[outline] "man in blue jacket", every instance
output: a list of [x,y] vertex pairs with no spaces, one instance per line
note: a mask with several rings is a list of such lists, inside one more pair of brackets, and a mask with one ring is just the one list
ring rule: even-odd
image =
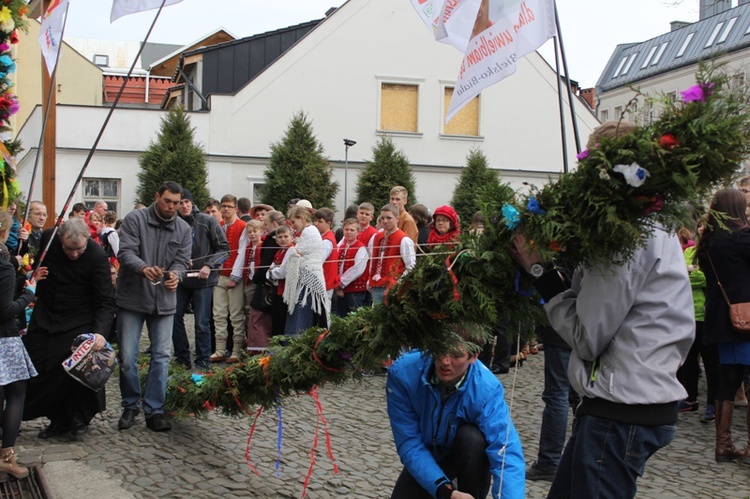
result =
[[494,481],[492,488],[493,498],[521,498],[525,496],[525,464],[521,444],[505,402],[501,382],[480,362],[476,362],[484,338],[478,326],[468,325],[451,325],[451,329],[456,335],[456,347],[448,354],[433,356],[420,352],[411,352],[398,359],[389,370],[386,391],[388,411],[397,451],[404,466],[392,494],[392,499],[439,498],[444,499],[486,498],[492,477]]

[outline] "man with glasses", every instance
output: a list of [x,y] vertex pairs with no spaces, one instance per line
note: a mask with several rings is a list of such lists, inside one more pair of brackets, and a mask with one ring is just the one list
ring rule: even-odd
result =
[[[220,225],[229,245],[229,257],[223,262],[219,275],[218,284],[214,287],[213,296],[213,312],[215,329],[216,351],[210,358],[210,362],[224,362],[235,363],[240,360],[240,355],[246,349],[244,318],[244,286],[241,275],[232,275],[232,269],[238,253],[240,238],[245,230],[246,223],[237,217],[237,198],[230,193],[221,198],[220,206],[222,218]],[[228,325],[230,321],[233,329],[233,346],[229,358],[225,355],[224,350],[228,335]]]
[[[119,380],[122,399],[123,412],[118,424],[120,431],[134,426],[141,398],[148,428],[156,432],[169,431],[172,427],[164,417],[164,405],[166,394],[168,370],[171,354],[173,319],[176,309],[176,292],[178,284],[188,267],[192,246],[191,227],[176,214],[181,198],[182,189],[176,182],[166,181],[155,195],[155,202],[146,209],[131,211],[125,218],[120,230],[120,250],[118,254],[120,268],[116,293],[117,303],[117,330],[121,359]],[[141,332],[145,320],[151,342],[151,356],[145,390],[142,395],[137,362]]]
[[[97,393],[79,383],[65,373],[61,363],[71,354],[71,345],[79,334],[94,333],[96,351],[103,347],[114,317],[115,307],[114,294],[107,255],[101,247],[90,238],[88,227],[82,219],[76,218],[62,223],[38,272],[37,300],[28,331],[23,340],[39,375],[28,381],[24,412],[24,420],[46,417],[51,421],[38,435],[42,440],[67,432],[76,440],[87,433],[91,419],[104,408],[104,388]],[[52,236],[52,229],[46,229],[41,238],[41,244],[45,247]]]

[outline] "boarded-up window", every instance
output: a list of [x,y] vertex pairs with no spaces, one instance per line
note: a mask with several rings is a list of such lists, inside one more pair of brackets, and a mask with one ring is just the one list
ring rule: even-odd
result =
[[381,87],[381,104],[380,129],[386,131],[417,132],[418,98],[418,86],[416,85],[383,83]]
[[[479,136],[479,96],[474,98],[453,117],[448,123],[444,124],[444,134],[453,135],[458,135]],[[452,87],[444,87],[444,108],[443,119],[445,119],[454,90]]]

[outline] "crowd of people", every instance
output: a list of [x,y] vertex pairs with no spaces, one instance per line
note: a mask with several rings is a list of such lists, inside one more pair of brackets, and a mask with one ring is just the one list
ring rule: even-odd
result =
[[[78,334],[91,333],[94,351],[115,342],[119,349],[122,408],[118,429],[131,429],[142,410],[147,428],[159,432],[171,430],[164,407],[171,362],[204,371],[267,351],[272,336],[294,337],[314,326],[327,327],[332,317],[388,301],[388,290],[413,268],[420,254],[452,250],[461,232],[461,220],[452,206],[409,205],[407,189],[393,186],[388,204],[377,208],[368,202],[348,207],[339,224],[331,207],[315,207],[306,199],[292,199],[282,210],[228,194],[199,208],[188,190],[169,180],[160,187],[151,206],[138,206],[121,219],[100,200],[90,208],[76,203],[58,230],[44,229],[48,215],[43,203],[31,200],[23,226],[12,203],[0,216],[0,317],[4,325],[0,339],[0,385],[4,394],[0,470],[22,479],[29,471],[15,462],[13,449],[22,420],[44,417],[50,421],[38,435],[42,440],[65,434],[81,440],[95,415],[104,410],[104,390],[93,391],[65,374],[62,367]],[[728,316],[730,303],[749,301],[750,229],[747,217],[750,177],[738,188],[717,191],[707,216],[699,219],[695,231],[684,229],[676,237],[658,226],[629,262],[568,271],[541,259],[519,231],[511,251],[521,268],[534,277],[551,325],[535,331],[545,350],[544,410],[537,459],[527,465],[505,401],[496,366],[511,355],[500,324],[495,330],[498,342],[487,347],[469,324],[452,325],[459,341],[449,355],[405,354],[388,368],[387,401],[395,442],[404,467],[391,497],[485,497],[494,476],[493,495],[524,497],[524,479],[553,481],[550,497],[632,497],[648,458],[672,440],[679,412],[698,412],[698,379],[702,360],[708,388],[702,422],[716,421],[716,462],[740,461],[750,465],[750,448],[736,449],[731,434],[733,407],[749,382],[750,336],[734,330]],[[141,383],[138,360],[144,323],[149,336],[149,361],[145,384]],[[481,235],[485,221],[478,212],[465,229]],[[575,416],[572,435],[565,441],[569,408]],[[441,439],[434,437],[446,423],[441,414],[447,406],[450,416]],[[185,314],[194,315],[192,333],[186,326]],[[616,457],[629,454],[629,465]]]

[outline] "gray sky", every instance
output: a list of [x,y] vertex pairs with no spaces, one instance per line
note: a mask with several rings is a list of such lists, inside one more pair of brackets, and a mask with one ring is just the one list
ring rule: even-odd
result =
[[[572,79],[576,80],[584,87],[593,87],[617,44],[644,41],[668,31],[670,22],[676,20],[692,22],[698,19],[698,0],[558,0],[558,8],[564,45]],[[244,37],[316,19],[323,17],[328,8],[342,5],[343,0],[184,0],[180,3],[165,8],[149,41],[165,43],[188,44],[221,26],[238,37]],[[126,16],[109,24],[110,0],[70,0],[69,18],[65,37],[139,41],[144,38],[156,11],[150,11]],[[551,40],[539,51],[554,65],[552,43]],[[420,23],[414,23],[427,38],[431,33]]]

